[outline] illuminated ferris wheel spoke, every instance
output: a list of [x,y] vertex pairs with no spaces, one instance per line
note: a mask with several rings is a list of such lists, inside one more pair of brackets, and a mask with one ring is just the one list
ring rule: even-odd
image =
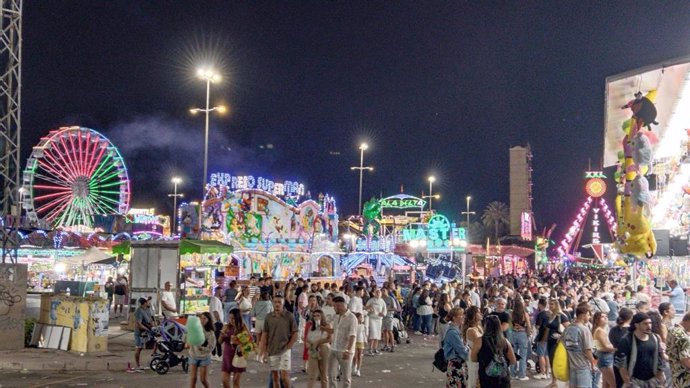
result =
[[93,178],[92,181],[92,182],[96,183],[97,182],[107,182],[111,180],[113,178],[118,176],[120,172],[116,170],[117,171],[115,171],[104,177]]
[[[79,176],[78,172],[75,168],[71,153],[67,151],[67,146],[64,141],[64,138],[60,137],[59,142],[60,143],[56,143],[55,147],[61,151],[57,154],[62,160],[64,164],[65,162],[65,167],[70,171],[75,178]],[[59,146],[62,145],[62,147]]]
[[100,164],[96,170],[93,174],[91,174],[92,179],[97,179],[106,173],[113,168],[116,168],[115,164],[111,163],[112,157],[113,156],[109,154]]
[[97,213],[102,214],[106,214],[110,211],[107,205],[103,205],[98,202],[98,200],[91,196],[90,195],[87,199],[87,200],[91,205],[93,209],[95,209]]
[[55,206],[59,206],[60,202],[65,202],[69,203],[71,199],[71,193],[68,193],[63,197],[56,198],[44,204],[40,207],[36,209],[36,212],[40,214]]
[[33,199],[37,200],[42,200],[46,199],[53,198],[66,195],[71,195],[71,190],[67,189],[70,191],[66,192],[60,192],[38,196]]
[[73,152],[65,152],[65,154],[72,164],[74,170],[78,176],[83,175],[79,168],[77,149],[74,144],[74,138],[70,136],[68,139],[69,141],[69,146],[63,137],[60,138],[61,143],[63,146],[63,151],[73,150]]
[[38,165],[47,172],[49,172],[67,182],[70,182],[76,178],[76,176],[73,176],[71,171],[66,170],[60,171],[56,170],[62,165],[63,166],[65,164],[54,160],[54,158],[48,153],[44,154],[48,160],[49,159],[53,164],[51,165],[47,162],[43,160],[39,161]]
[[62,187],[70,187],[68,182],[63,181],[65,180],[60,180],[55,178],[51,176],[47,176],[42,174],[35,174],[35,177],[47,182],[52,183],[57,186]]
[[96,169],[100,166],[103,161],[102,160],[104,154],[108,147],[104,145],[100,145],[100,141],[99,143],[95,143],[100,147],[98,154],[95,158],[90,161],[89,165],[90,167],[88,171],[88,176],[93,176]]

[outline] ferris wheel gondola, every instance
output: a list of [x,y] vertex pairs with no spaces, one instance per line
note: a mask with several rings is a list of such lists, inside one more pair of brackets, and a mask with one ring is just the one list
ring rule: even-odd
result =
[[63,127],[52,131],[34,147],[23,174],[23,184],[24,190],[23,207],[31,223],[48,227],[68,227],[82,226],[92,228],[95,215],[125,214],[129,207],[130,195],[130,185],[127,171],[124,161],[116,147],[103,135],[91,128],[76,127]]

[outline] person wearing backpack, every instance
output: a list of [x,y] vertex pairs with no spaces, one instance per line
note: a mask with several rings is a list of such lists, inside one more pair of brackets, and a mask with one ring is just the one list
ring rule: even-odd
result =
[[455,307],[450,310],[446,316],[448,327],[444,337],[442,346],[444,356],[447,362],[446,376],[447,380],[446,385],[447,388],[466,388],[465,382],[466,380],[464,364],[465,365],[469,355],[468,347],[464,344],[460,331],[460,327],[465,317],[463,308]]
[[658,336],[651,331],[652,321],[647,313],[638,313],[633,316],[629,330],[629,334],[622,339],[615,355],[615,363],[618,367],[623,381],[623,388],[642,388],[661,387],[665,386],[664,366],[666,358]]
[[495,315],[491,315],[486,317],[483,336],[477,339],[477,343],[473,346],[471,354],[471,360],[479,363],[479,381],[481,387],[500,388],[505,388],[510,387],[510,381],[509,366],[517,364],[515,354],[510,343],[503,335],[500,319]]
[[586,302],[582,302],[576,307],[575,312],[576,317],[574,322],[565,329],[562,336],[562,340],[568,354],[569,380],[570,388],[592,388],[593,377],[593,373],[597,371],[596,362],[593,355],[593,340],[591,332],[586,325],[589,321],[591,313],[590,305]]

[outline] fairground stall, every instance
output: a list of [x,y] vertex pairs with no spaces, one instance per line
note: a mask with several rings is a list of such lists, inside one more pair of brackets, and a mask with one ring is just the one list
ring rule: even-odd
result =
[[[222,173],[213,173],[210,178],[201,220],[202,239],[220,241],[233,247],[232,262],[238,264],[237,275],[238,279],[246,279],[252,275],[272,277],[276,280],[285,280],[295,276],[334,279],[340,276],[340,257],[342,253],[338,239],[338,218],[335,199],[327,194],[318,194],[314,200],[301,183],[292,181],[275,181],[262,177],[238,176]],[[180,220],[181,227],[193,230],[192,211],[184,210],[185,218]]]

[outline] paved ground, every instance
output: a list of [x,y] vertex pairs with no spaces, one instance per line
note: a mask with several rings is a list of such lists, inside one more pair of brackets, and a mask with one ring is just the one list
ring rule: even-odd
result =
[[[388,353],[375,357],[366,357],[361,377],[353,377],[352,387],[400,388],[417,387],[443,387],[445,375],[437,371],[432,371],[431,362],[436,346],[436,338],[431,338],[426,340],[422,337],[412,336],[412,343],[399,346],[394,354]],[[142,373],[131,373],[124,371],[95,371],[91,373],[79,371],[58,372],[50,371],[0,371],[0,387],[149,387],[153,386],[164,387],[177,387],[188,386],[189,375],[182,374],[181,368],[177,367],[161,377],[150,370]],[[242,376],[242,387],[256,388],[268,386],[268,371],[265,365],[250,360],[248,371]],[[301,359],[295,350],[293,354],[293,383],[295,387],[306,387],[306,375],[300,371],[301,367]],[[213,363],[210,370],[209,381],[212,387],[221,387],[220,363]],[[517,388],[538,387],[545,387],[548,382],[532,380],[525,382],[514,381],[512,386]]]

